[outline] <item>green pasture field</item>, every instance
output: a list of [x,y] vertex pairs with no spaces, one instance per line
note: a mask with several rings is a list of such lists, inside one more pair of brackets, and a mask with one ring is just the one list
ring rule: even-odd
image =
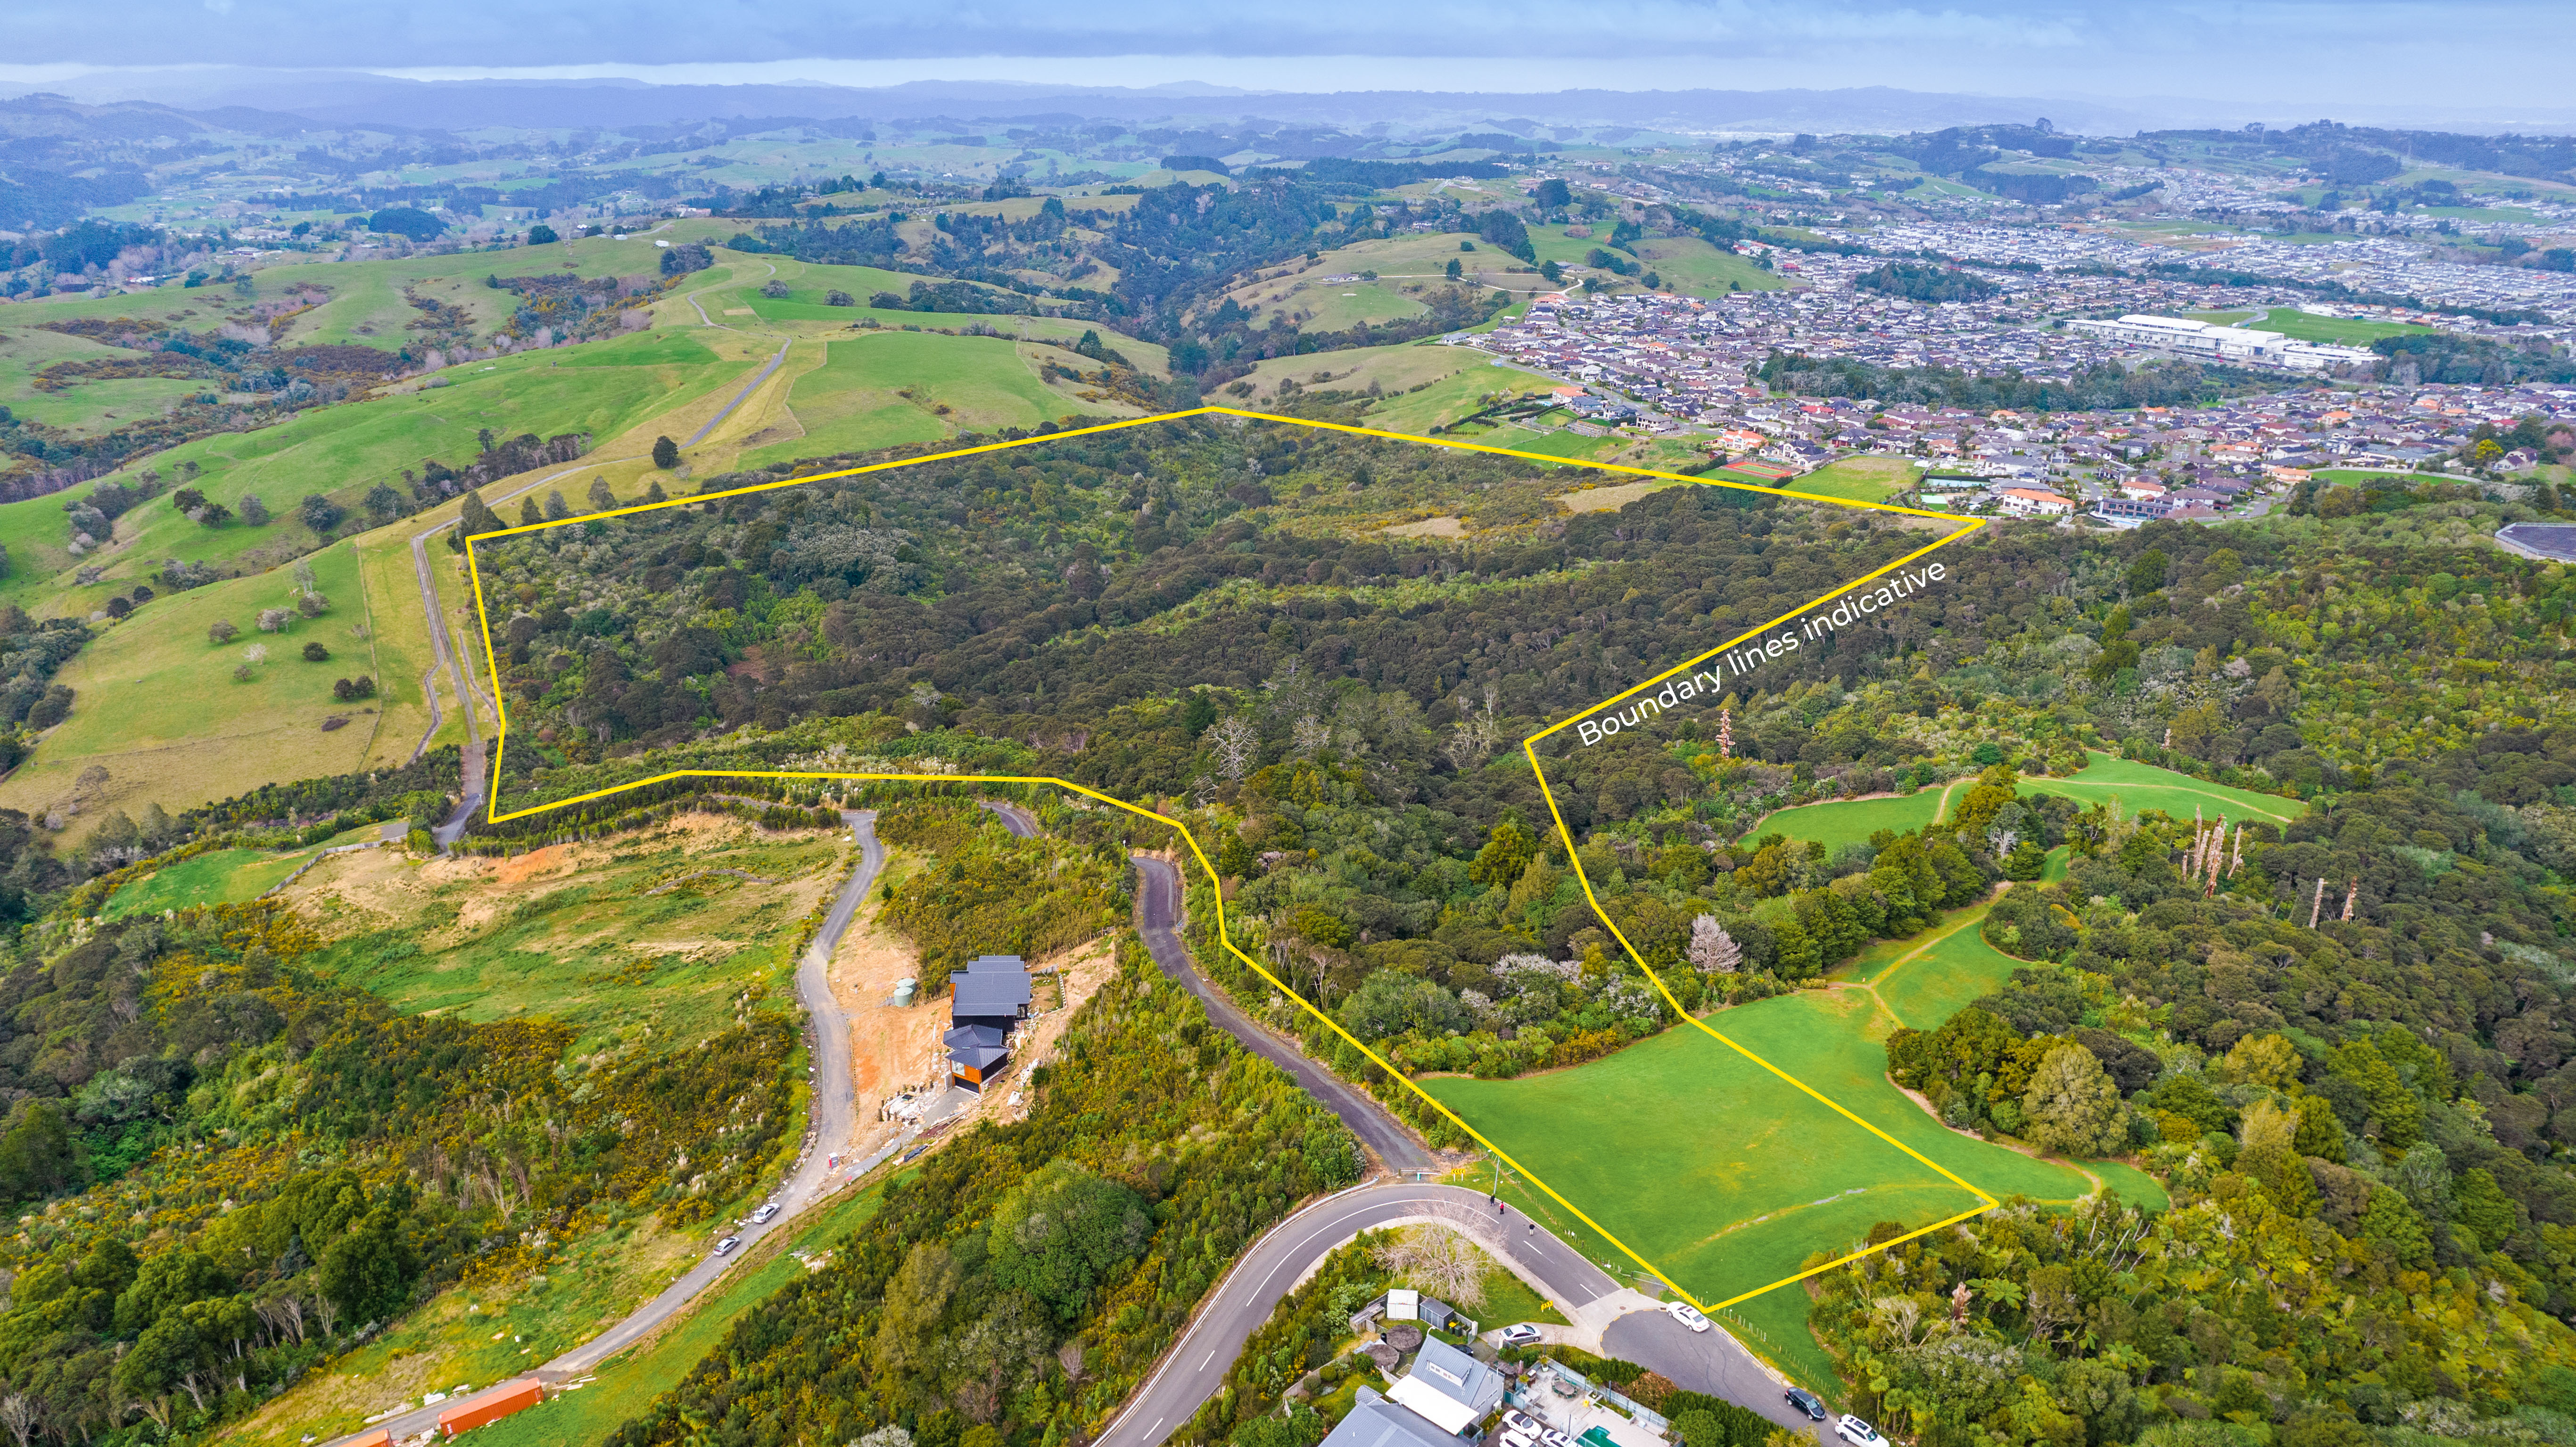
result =
[[[846,839],[838,830],[764,833],[745,826],[718,834],[673,832],[636,837],[577,874],[514,880],[508,863],[491,872],[420,878],[397,894],[386,876],[420,868],[406,860],[369,853],[334,857],[297,882],[296,895],[315,896],[326,921],[359,927],[312,957],[314,971],[371,993],[404,1013],[455,1013],[479,1023],[525,1015],[558,1019],[581,1030],[575,1055],[646,1037],[695,1039],[727,1027],[744,988],[761,983],[783,997],[793,969],[792,951],[803,915],[841,878]],[[327,896],[387,901],[387,908],[337,906]]]
[[[39,612],[88,613],[106,598],[157,572],[163,558],[226,563],[282,541],[281,555],[311,544],[293,510],[307,493],[324,493],[352,511],[366,489],[381,481],[402,489],[400,473],[433,456],[459,467],[476,456],[482,429],[504,436],[584,431],[603,444],[648,418],[715,390],[744,371],[742,356],[725,357],[699,337],[722,335],[674,329],[647,332],[564,351],[532,352],[449,368],[446,387],[411,387],[397,394],[307,412],[287,422],[250,432],[217,434],[142,459],[117,476],[153,468],[168,482],[187,461],[203,469],[190,485],[234,509],[245,494],[259,494],[276,519],[260,528],[234,521],[210,530],[179,514],[164,493],[116,520],[119,549],[99,586],[66,588],[64,499],[53,496],[0,505],[0,539],[15,564],[0,593]],[[768,348],[730,346],[765,358]]]
[[1720,297],[1732,290],[1754,291],[1784,289],[1792,284],[1786,277],[1755,265],[1753,261],[1696,237],[1645,239],[1636,243],[1637,254],[1647,269],[1657,273],[1667,289],[1688,295],[1710,298]]
[[[39,391],[33,384],[37,373],[56,362],[136,358],[138,353],[81,338],[25,326],[0,329],[0,404],[20,419],[81,433],[99,433],[140,418],[156,415],[182,397],[204,391],[208,384],[198,379],[164,378],[82,381],[60,391]],[[17,320],[18,309],[11,308],[11,321]]]
[[[915,280],[938,280],[874,268],[804,264],[788,258],[763,256],[736,263],[731,279],[696,294],[696,302],[717,325],[737,325],[749,320],[778,325],[828,323],[847,329],[867,319],[890,331],[914,326],[927,332],[979,324],[1011,336],[1043,341],[1075,341],[1092,330],[1139,371],[1155,377],[1169,376],[1167,349],[1090,322],[1004,313],[930,313],[869,307],[865,301],[879,290],[904,294]],[[789,284],[789,296],[775,299],[760,295],[760,287],[774,278]],[[826,295],[835,289],[851,294],[857,304],[846,308],[827,305]],[[794,325],[796,335],[814,334],[813,327]],[[1065,358],[1067,365],[1094,366],[1098,364]],[[693,311],[685,313],[688,323],[697,320]],[[838,336],[837,328],[820,334]]]
[[[1713,1303],[1764,1289],[1796,1273],[1810,1252],[1851,1250],[1879,1220],[1919,1226],[1972,1207],[1972,1195],[1707,1034],[1685,1025],[1581,1066],[1511,1081],[1432,1077],[1423,1086],[1694,1297]],[[1753,1053],[1992,1195],[2068,1203],[2108,1183],[2133,1200],[2163,1203],[2151,1179],[2125,1165],[2044,1162],[1943,1128],[1887,1081],[1883,1040],[1895,1024],[1876,996],[1863,989],[1807,990],[1720,1012],[1708,1022]],[[1558,1207],[1515,1185],[1516,1200],[1580,1243],[1588,1235]],[[1593,1241],[1595,1259],[1611,1259],[1605,1242]]]
[[[2015,786],[2023,794],[2057,794],[2087,805],[2116,801],[2124,815],[2155,808],[2175,817],[2187,817],[2196,807],[2211,818],[2222,811],[2238,821],[2256,817],[2283,826],[2305,811],[2300,801],[2238,789],[2135,761],[2118,759],[2096,752],[2086,768],[2071,776],[2019,777]],[[1935,823],[1947,813],[1952,798],[1974,784],[1973,773],[1909,796],[1823,802],[1775,811],[1748,831],[1751,837],[1772,833],[1825,843],[1829,848],[1864,842],[1879,829],[1902,832]]]
[[[941,438],[963,430],[990,432],[1004,427],[1026,428],[1073,414],[1133,414],[1134,407],[1113,401],[1085,401],[1071,383],[1043,383],[1037,369],[1044,358],[1080,362],[1059,350],[999,338],[883,330],[831,339],[825,361],[797,378],[788,396],[788,409],[803,435],[746,450],[736,464],[745,467]],[[917,390],[914,399],[898,395],[900,388]],[[944,415],[932,411],[934,404],[951,409]]]
[[[1385,397],[1364,415],[1365,424],[1374,428],[1423,436],[1484,408],[1492,394],[1546,392],[1560,383],[1516,369],[1471,364],[1416,391]],[[1463,349],[1434,347],[1424,349],[1455,353]],[[1339,354],[1318,354],[1318,363]],[[1481,354],[1468,353],[1472,361],[1483,361]],[[1515,445],[1488,440],[1489,445]],[[1311,360],[1298,357],[1298,364]]]
[[2368,486],[2386,484],[2393,484],[2410,488],[2421,482],[2445,480],[2438,475],[2371,469],[2349,469],[2337,468],[2318,470],[2311,475],[2316,481],[2339,485]]
[[1882,502],[1913,484],[1917,471],[1910,461],[1901,458],[1858,456],[1846,458],[1778,485],[1786,489],[1860,502]]
[[[1385,394],[1374,406],[1382,410],[1406,401],[1411,388],[1442,382],[1486,365],[1490,358],[1472,350],[1423,342],[1267,359],[1238,381],[1249,384],[1246,392],[1221,391],[1210,400],[1258,409],[1276,400],[1281,381],[1294,379],[1301,388],[1365,393],[1373,383]],[[1495,387],[1513,375],[1532,382],[1538,380],[1502,368],[1489,368]]]
[[200,905],[248,902],[280,883],[316,851],[306,850],[284,853],[253,849],[224,849],[204,853],[119,887],[106,903],[101,913],[111,919]]
[[[356,547],[346,541],[309,557],[318,587],[334,607],[314,620],[297,617],[283,633],[262,634],[253,626],[259,609],[293,606],[294,576],[284,568],[154,599],[126,619],[111,625],[57,675],[78,697],[70,717],[44,736],[33,758],[0,784],[0,804],[41,814],[92,764],[109,770],[108,803],[131,814],[156,801],[172,813],[271,780],[349,772],[365,766],[385,710],[419,705],[419,679],[384,676],[363,633],[370,603],[361,590]],[[380,696],[360,703],[340,703],[331,692],[336,678],[377,675]],[[219,618],[232,620],[241,635],[222,647],[210,643],[206,628]],[[269,650],[246,683],[232,677],[255,644]],[[333,655],[325,662],[306,662],[299,651],[309,641],[320,641]],[[320,727],[331,716],[349,721],[328,733]]]

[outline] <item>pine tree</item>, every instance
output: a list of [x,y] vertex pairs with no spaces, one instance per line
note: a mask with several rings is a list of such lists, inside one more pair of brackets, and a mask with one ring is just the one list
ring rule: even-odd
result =
[[619,506],[618,500],[603,477],[594,477],[588,491],[589,501],[598,509],[603,511],[612,510]]
[[668,500],[668,495],[662,487],[657,478],[650,482],[644,500],[649,503],[660,503]]
[[523,499],[521,514],[521,526],[535,526],[541,524],[546,520],[537,500],[532,495]]

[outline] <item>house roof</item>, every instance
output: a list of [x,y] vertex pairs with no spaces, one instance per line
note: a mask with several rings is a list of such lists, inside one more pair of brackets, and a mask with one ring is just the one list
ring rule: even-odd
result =
[[1390,1396],[1448,1432],[1457,1434],[1492,1411],[1503,1400],[1506,1379],[1462,1350],[1434,1338],[1426,1340],[1405,1378],[1396,1384]]
[[971,1047],[999,1048],[1006,1043],[1006,1032],[994,1026],[975,1024],[958,1026],[942,1034],[942,1045],[950,1048]]
[[967,964],[967,972],[973,974],[1000,973],[1026,973],[1026,966],[1021,957],[1004,955],[979,956]]
[[956,1064],[981,1070],[986,1069],[1007,1058],[1009,1052],[1001,1047],[965,1044],[951,1047],[948,1052],[949,1059]]
[[953,976],[952,1018],[1017,1017],[1032,999],[1030,982],[1025,974],[991,972]]
[[1365,1385],[1358,1389],[1355,1408],[1325,1437],[1320,1447],[1458,1447],[1459,1439],[1415,1412],[1395,1404]]

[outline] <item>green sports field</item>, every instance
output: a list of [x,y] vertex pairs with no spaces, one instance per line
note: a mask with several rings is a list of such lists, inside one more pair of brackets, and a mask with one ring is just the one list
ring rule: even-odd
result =
[[1776,485],[1795,491],[1860,502],[1882,502],[1911,485],[1917,473],[1912,463],[1902,458],[1864,456],[1841,459],[1815,471]]

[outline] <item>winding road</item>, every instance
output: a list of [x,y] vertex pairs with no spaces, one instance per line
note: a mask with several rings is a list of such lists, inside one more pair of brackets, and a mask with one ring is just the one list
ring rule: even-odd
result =
[[[832,996],[827,977],[829,960],[884,863],[884,850],[874,834],[875,810],[841,811],[861,850],[860,859],[797,965],[797,994],[808,1010],[812,1090],[808,1132],[798,1164],[770,1198],[784,1209],[766,1223],[741,1222],[730,1231],[747,1247],[770,1233],[794,1227],[805,1210],[828,1198],[839,1183],[833,1159],[848,1152],[857,1126],[849,1020]],[[520,1376],[555,1382],[582,1375],[670,1320],[749,1251],[741,1248],[725,1257],[706,1256],[610,1330]],[[390,1431],[396,1441],[434,1431],[438,1415],[490,1394],[485,1393],[415,1409],[373,1425]]]
[[1256,1023],[1196,971],[1177,932],[1181,919],[1182,888],[1178,868],[1169,861],[1141,854],[1133,859],[1139,874],[1137,927],[1161,969],[1199,998],[1212,1020],[1249,1049],[1288,1072],[1298,1084],[1332,1110],[1388,1170],[1402,1174],[1439,1170],[1445,1166],[1413,1132],[1355,1086],[1338,1077],[1283,1038]]
[[[1424,1220],[1444,1221],[1471,1234],[1576,1325],[1563,1336],[1578,1346],[1644,1365],[1684,1387],[1743,1404],[1780,1426],[1804,1431],[1815,1424],[1786,1406],[1781,1381],[1722,1327],[1694,1334],[1660,1310],[1655,1300],[1622,1285],[1547,1228],[1471,1189],[1402,1180],[1361,1186],[1308,1207],[1255,1242],[1214,1290],[1181,1340],[1096,1447],[1154,1447],[1216,1393],[1241,1346],[1312,1265],[1362,1230]],[[1443,1163],[1381,1105],[1248,1017],[1197,972],[1178,934],[1182,895],[1179,868],[1164,859],[1139,855],[1138,927],[1160,968],[1200,999],[1212,1020],[1256,1053],[1280,1066],[1337,1115],[1390,1170],[1400,1174],[1437,1170]]]

